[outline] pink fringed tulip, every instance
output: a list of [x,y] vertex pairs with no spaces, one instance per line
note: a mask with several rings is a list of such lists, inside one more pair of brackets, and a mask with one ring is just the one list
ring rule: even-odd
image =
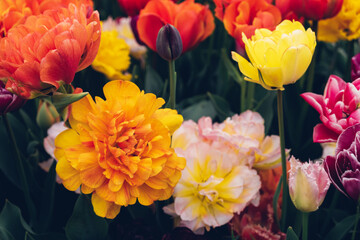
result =
[[292,156],[290,160],[289,181],[289,188],[290,196],[294,204],[297,209],[303,212],[312,212],[317,210],[322,203],[325,197],[331,182],[324,169],[321,162],[316,162],[302,163],[296,159]]
[[360,200],[360,163],[359,159],[360,157],[360,124],[357,124],[346,129],[339,137],[336,145],[335,156],[328,156],[325,158],[324,165],[325,170],[329,176],[330,179],[337,189],[348,197],[356,201]]
[[360,110],[358,106],[360,102],[360,78],[351,83],[347,83],[340,78],[331,74],[325,88],[324,95],[315,94],[310,92],[301,94],[301,95],[315,110],[319,112],[322,123],[315,125],[313,133],[313,142],[335,142],[340,134],[348,127],[360,123]]

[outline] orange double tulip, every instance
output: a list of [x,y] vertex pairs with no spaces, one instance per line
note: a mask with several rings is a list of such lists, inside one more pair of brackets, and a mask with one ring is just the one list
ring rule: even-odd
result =
[[85,4],[91,8],[94,6],[92,0],[0,0],[0,37],[5,36],[8,30],[20,23],[24,23],[27,17],[33,15],[37,15],[41,14],[46,10],[51,9],[55,9],[61,7],[67,7],[71,3],[75,4],[76,6],[80,6],[80,4]]
[[[246,37],[249,38],[255,33],[255,29],[262,28],[266,28],[272,30],[280,23],[282,19],[280,10],[275,6],[271,4],[264,0],[234,0],[230,1],[226,0],[216,0],[217,10],[215,10],[220,17],[223,12],[222,20],[227,31],[237,42],[241,47],[244,47],[244,44],[242,40],[242,33],[245,33]],[[228,2],[225,5],[224,2]],[[225,7],[224,10],[221,8]]]
[[39,15],[33,15],[27,18],[24,24],[20,24],[10,29],[6,36],[0,39],[0,78],[5,84],[6,89],[26,99],[32,98],[55,91],[63,84],[70,84],[73,80],[75,73],[89,66],[96,56],[99,46],[101,33],[100,28],[99,13],[96,11],[89,11],[88,5],[80,5],[79,7],[74,4],[69,4],[68,8],[61,8],[49,10]]
[[137,29],[141,40],[149,47],[156,52],[156,40],[160,28],[166,24],[171,24],[179,31],[183,44],[183,53],[193,48],[212,34],[215,27],[214,18],[208,7],[194,2],[194,0],[186,0],[180,4],[176,4],[169,0],[160,0],[156,1],[150,1],[140,13],[137,25]]

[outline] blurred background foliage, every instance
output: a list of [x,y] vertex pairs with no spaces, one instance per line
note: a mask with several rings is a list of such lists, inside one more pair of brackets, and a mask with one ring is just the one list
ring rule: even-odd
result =
[[[165,233],[171,239],[181,239],[177,233],[171,233],[173,226],[173,219],[162,212],[162,207],[168,204],[171,200],[159,202],[149,207],[145,207],[138,204],[121,209],[120,214],[113,220],[107,220],[97,217],[93,212],[88,196],[76,194],[67,190],[61,185],[55,183],[55,165],[46,174],[37,164],[50,158],[43,149],[43,138],[47,135],[45,131],[39,128],[35,121],[39,99],[29,101],[20,111],[8,115],[21,151],[26,162],[26,177],[31,190],[31,196],[36,204],[34,208],[37,213],[38,219],[31,219],[26,209],[15,164],[14,155],[4,124],[0,124],[0,187],[0,206],[4,206],[0,216],[0,239],[26,239],[30,240],[61,239],[161,239]],[[278,134],[276,112],[276,92],[267,91],[260,86],[244,81],[235,62],[231,58],[231,51],[235,51],[235,40],[226,33],[222,22],[215,18],[216,26],[214,33],[196,48],[186,53],[176,61],[177,81],[177,110],[183,115],[185,120],[191,119],[196,121],[203,116],[209,116],[216,122],[222,121],[228,117],[247,109],[259,112],[265,120],[266,134]],[[304,161],[319,158],[322,151],[320,145],[312,141],[313,128],[319,121],[319,114],[307,105],[299,95],[304,92],[322,93],[329,76],[335,74],[349,81],[348,61],[354,54],[359,52],[358,42],[350,42],[356,46],[354,51],[346,41],[334,44],[318,42],[314,82],[312,86],[307,81],[307,74],[295,84],[287,86],[284,92],[286,147],[291,149],[291,154]],[[355,208],[343,195],[331,187],[321,210],[314,213],[310,219],[309,235],[317,239],[340,239],[345,228],[336,227],[340,224],[350,229],[353,223]],[[151,92],[167,100],[169,95],[168,63],[159,57],[155,52],[148,50],[144,66],[137,60],[133,59],[129,70],[133,77],[132,81],[146,92]],[[108,81],[104,75],[89,67],[76,74],[73,84],[94,96],[103,96],[102,87]],[[119,7],[116,0],[94,0],[94,6],[100,13],[101,20],[105,20],[108,16],[117,17],[126,16]],[[212,230],[204,235],[196,237],[185,230],[175,230],[188,234],[189,239],[232,239],[231,228],[227,225]],[[295,226],[299,216],[292,216],[295,232],[300,231],[300,226]],[[210,9],[214,9],[213,1],[198,1],[209,5]],[[312,236],[311,232],[320,228],[320,234]],[[335,198],[339,198],[337,206],[333,206]]]

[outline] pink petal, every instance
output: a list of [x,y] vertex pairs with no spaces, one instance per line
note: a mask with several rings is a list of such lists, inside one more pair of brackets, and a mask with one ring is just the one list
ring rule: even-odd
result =
[[329,142],[336,142],[337,138],[338,138],[338,134],[333,131],[332,131],[329,129],[323,124],[318,124],[314,127],[313,134],[313,141],[316,142],[320,143]]

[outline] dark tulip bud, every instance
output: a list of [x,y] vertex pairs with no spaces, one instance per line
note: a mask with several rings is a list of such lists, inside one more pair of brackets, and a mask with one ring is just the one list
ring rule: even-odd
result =
[[0,83],[0,115],[6,114],[6,113],[14,111],[22,107],[26,101],[26,100],[17,95],[12,93],[5,89],[5,85],[1,82]]
[[171,61],[176,59],[181,55],[183,48],[182,40],[179,31],[173,26],[169,24],[164,25],[159,31],[157,36],[156,45],[157,53],[164,59],[168,61]]

